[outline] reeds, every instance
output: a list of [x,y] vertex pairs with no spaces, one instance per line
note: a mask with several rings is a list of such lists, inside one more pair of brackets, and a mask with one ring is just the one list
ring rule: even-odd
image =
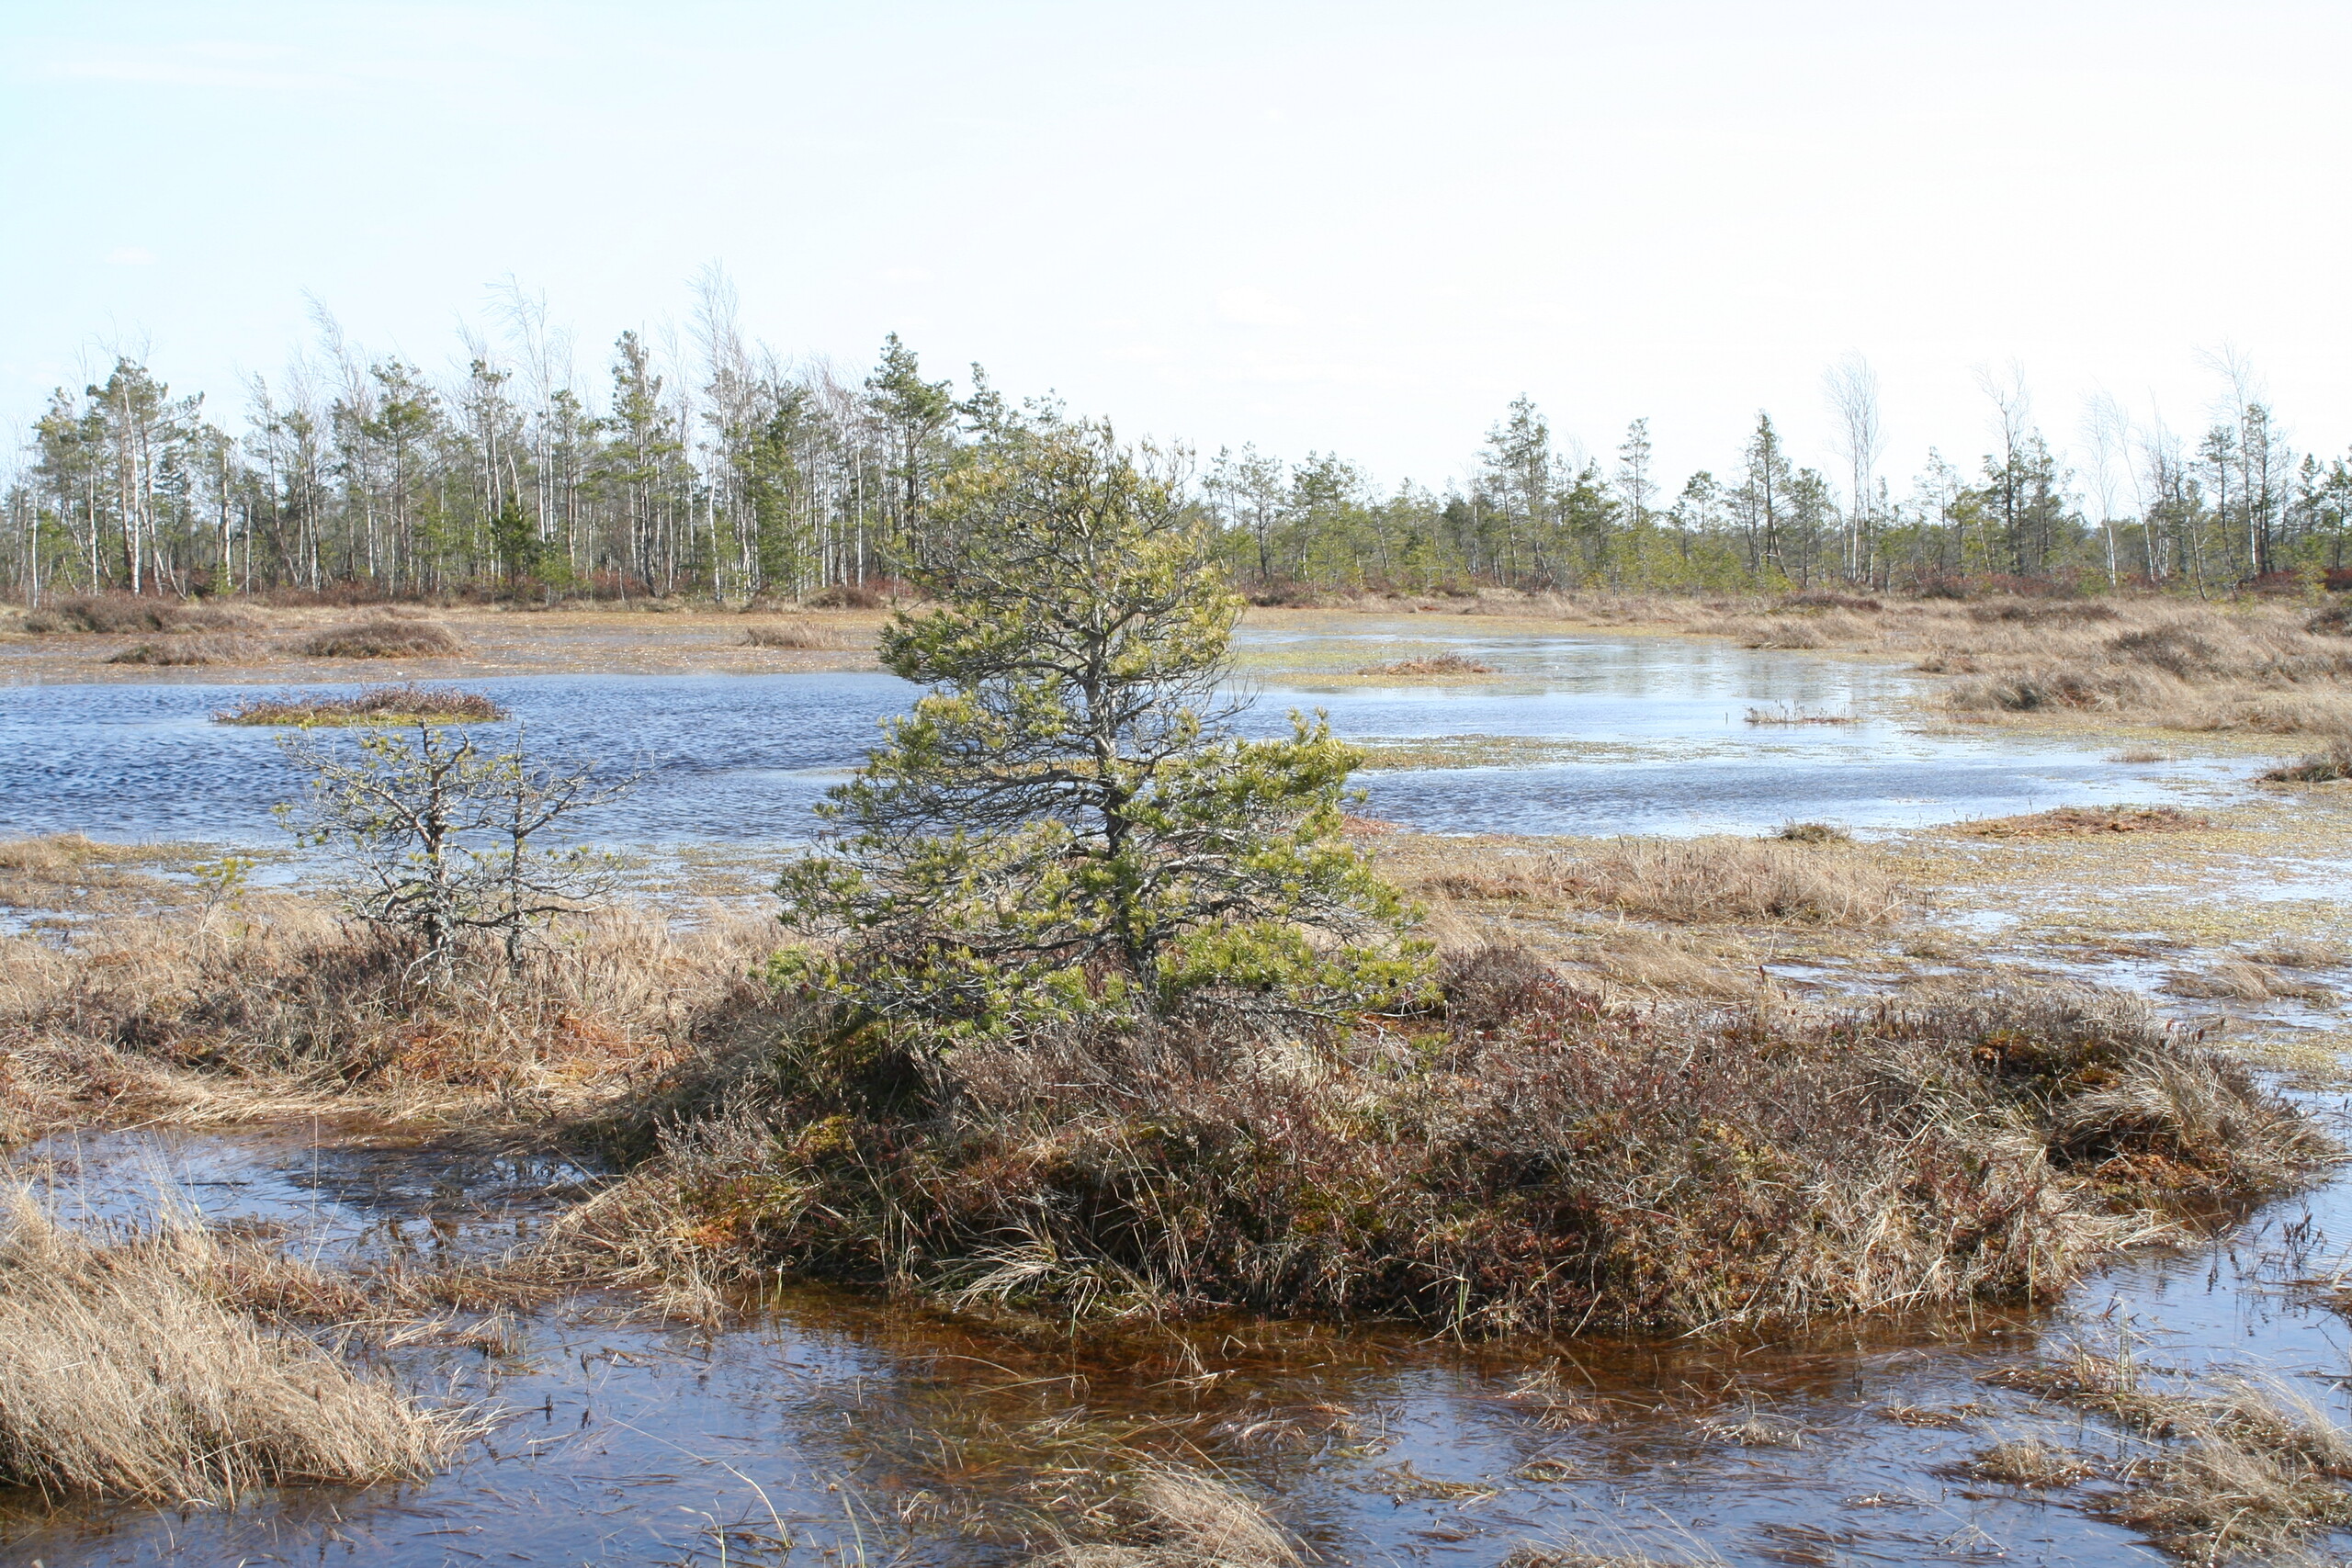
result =
[[323,629],[310,636],[299,645],[299,651],[305,657],[342,659],[452,657],[465,652],[464,644],[445,626],[434,622],[385,615]]
[[0,1196],[0,1480],[55,1495],[87,1494],[162,1503],[227,1502],[254,1488],[296,1482],[365,1483],[422,1475],[437,1468],[480,1428],[469,1412],[427,1409],[382,1381],[363,1376],[300,1336],[269,1329],[209,1293],[201,1275],[164,1246],[106,1246],[59,1227],[21,1189]]
[[210,716],[216,723],[259,726],[366,726],[415,723],[455,724],[495,722],[506,718],[507,711],[483,694],[411,683],[367,685],[355,694],[341,695],[318,694],[253,698]]

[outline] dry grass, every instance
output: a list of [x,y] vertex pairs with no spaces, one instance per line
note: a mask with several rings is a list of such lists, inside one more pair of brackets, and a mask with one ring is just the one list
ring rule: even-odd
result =
[[2167,973],[2163,989],[2177,996],[2261,1002],[2280,998],[2293,998],[2324,1004],[2336,1000],[2334,993],[2324,987],[2279,975],[2277,965],[2233,953],[2222,953],[2200,970],[2179,970]]
[[2146,1534],[2169,1551],[2198,1564],[2284,1561],[2314,1535],[2352,1524],[2352,1433],[2335,1425],[2303,1394],[2282,1384],[2223,1378],[2211,1389],[2149,1377],[2128,1355],[2109,1357],[2079,1347],[2070,1359],[2009,1368],[1987,1377],[1989,1382],[2100,1416],[2135,1436],[2164,1445],[2117,1468],[2115,1490],[2095,1500],[2098,1511]]
[[640,909],[607,909],[566,929],[512,971],[489,949],[464,962],[447,985],[430,983],[401,939],[345,923],[332,905],[298,897],[258,893],[220,907],[182,893],[175,903],[117,863],[110,848],[68,838],[0,845],[0,894],[53,908],[76,886],[96,885],[96,918],[75,921],[65,942],[31,934],[0,934],[0,1142],[18,1140],[57,1122],[146,1118],[199,1123],[359,1106],[426,1123],[451,1119],[531,1122],[590,1112],[685,1057],[697,1030],[723,1029],[749,994],[743,974],[773,941],[765,920],[715,915],[695,923]]
[[2028,815],[1981,820],[1966,825],[1963,830],[1974,836],[1996,839],[2088,837],[2110,834],[2192,830],[2211,827],[2210,820],[2169,807],[2067,807]]
[[756,648],[790,650],[838,650],[854,645],[834,630],[805,620],[785,620],[752,626],[745,634],[745,645]]
[[368,685],[349,695],[318,694],[256,697],[212,715],[214,722],[237,725],[273,726],[365,726],[417,723],[451,724],[496,722],[507,716],[506,710],[484,694],[412,683]]
[[1401,660],[1362,668],[1356,673],[1368,676],[1476,676],[1495,673],[1495,667],[1462,654],[1450,652]]
[[1790,841],[1710,837],[1683,840],[1618,840],[1581,852],[1529,854],[1463,847],[1449,850],[1446,869],[1422,874],[1413,890],[1464,903],[1568,905],[1612,910],[1634,918],[1677,922],[1869,926],[1892,923],[1902,912],[1903,891],[1870,861],[1838,852],[1833,841],[1811,835]]
[[1758,996],[1760,981],[1754,970],[1727,969],[1708,955],[1665,936],[1630,928],[1610,933],[1604,940],[1578,956],[1598,974],[1623,986],[1664,996],[1736,999]]
[[2100,1472],[2098,1463],[2080,1453],[2036,1439],[2023,1438],[2000,1441],[1976,1452],[1962,1468],[1965,1473],[1974,1479],[2026,1488],[2041,1489],[2072,1485]]
[[1809,710],[1796,705],[1785,704],[1776,708],[1751,707],[1746,711],[1745,722],[1751,727],[1778,726],[1835,726],[1857,723],[1860,716],[1850,712],[1834,713]]
[[2352,777],[2352,732],[2333,737],[2324,750],[2306,755],[2294,762],[2282,764],[2261,774],[2262,781],[2276,783],[2333,783]]
[[1804,844],[1841,844],[1852,842],[1850,833],[1832,825],[1815,821],[1792,821],[1785,824],[1770,837],[1784,841]]
[[1066,1542],[1035,1562],[1038,1568],[1291,1568],[1306,1561],[1297,1541],[1278,1525],[1261,1503],[1227,1481],[1193,1470],[1156,1466],[1138,1476],[1114,1511],[1125,1517],[1121,1540],[1088,1543]]
[[167,1247],[104,1246],[59,1227],[20,1190],[0,1200],[0,1479],[54,1496],[81,1493],[162,1503],[227,1502],[254,1488],[301,1482],[359,1484],[430,1473],[480,1428],[466,1411],[426,1409],[384,1382],[362,1376],[300,1336],[271,1329],[219,1301]]
[[342,659],[452,657],[465,652],[465,645],[447,627],[430,621],[386,615],[320,630],[302,640],[298,649],[305,657]]
[[886,1285],[966,1309],[1109,1318],[1230,1309],[1415,1318],[1473,1333],[1754,1325],[1894,1306],[2048,1298],[2117,1248],[2177,1235],[2175,1215],[2215,1198],[2292,1186],[2333,1151],[2309,1121],[2236,1066],[2156,1029],[2138,1003],[2091,992],[1995,990],[1936,1007],[1817,1014],[1601,1005],[1514,951],[1494,950],[1451,964],[1442,1032],[1278,1041],[1174,1029],[1118,1034],[1073,1028],[1020,1042],[969,1043],[944,1061],[900,1055],[886,1031],[800,1000],[731,1066],[707,1061],[646,1106],[641,1141],[652,1157],[567,1220],[553,1257],[583,1276],[706,1280],[785,1276]]
[[248,611],[228,606],[187,604],[175,600],[138,597],[124,593],[72,596],[25,613],[22,629],[31,633],[77,632],[118,635],[156,632],[178,634],[253,630],[261,624],[259,617]]
[[106,661],[110,664],[161,666],[242,665],[255,662],[268,657],[267,646],[252,638],[225,635],[163,636],[137,642],[110,655]]

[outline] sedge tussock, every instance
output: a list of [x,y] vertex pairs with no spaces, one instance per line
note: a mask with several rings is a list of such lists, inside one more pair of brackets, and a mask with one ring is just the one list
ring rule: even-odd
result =
[[785,620],[751,626],[746,631],[745,645],[755,648],[786,650],[819,650],[844,649],[853,645],[829,628],[806,620]]
[[[0,1139],[16,1140],[62,1117],[80,1121],[133,1116],[195,1124],[345,1108],[420,1122],[483,1117],[531,1122],[591,1111],[684,1057],[695,1032],[722,1031],[752,1001],[743,975],[772,942],[763,920],[717,915],[695,924],[631,907],[595,910],[510,965],[492,943],[467,953],[444,980],[426,972],[413,942],[346,921],[332,905],[262,893],[224,909],[175,905],[78,923],[69,946],[25,933],[0,934]],[[108,863],[61,840],[0,847],[0,894],[17,880],[52,882],[106,872]],[[6,862],[12,854],[29,869],[13,877]]]
[[465,652],[465,645],[447,627],[435,622],[383,615],[375,618],[322,629],[300,642],[299,650],[305,657],[325,659],[413,658],[450,657]]
[[428,1410],[386,1382],[361,1375],[300,1336],[271,1329],[211,1296],[166,1249],[104,1247],[59,1227],[20,1188],[0,1199],[0,1479],[54,1495],[85,1494],[165,1503],[227,1502],[254,1488],[299,1482],[367,1483],[424,1475],[440,1467],[480,1427],[468,1412]]
[[1144,1472],[1131,1485],[1114,1512],[1124,1517],[1123,1540],[1101,1542],[1063,1542],[1049,1554],[1035,1560],[1036,1568],[1290,1568],[1307,1561],[1296,1540],[1276,1522],[1262,1504],[1228,1481],[1193,1469],[1158,1465]]
[[821,1280],[895,1288],[956,1308],[1112,1320],[1223,1310],[1417,1319],[1475,1334],[1755,1326],[1893,1307],[2050,1299],[2093,1264],[2129,1247],[2175,1239],[2199,1203],[2293,1187],[2334,1154],[2312,1122],[2236,1066],[2155,1026],[2142,1003],[2104,992],[2004,987],[1932,1005],[1797,1014],[1760,1007],[1615,1006],[1576,989],[1522,951],[1493,948],[1448,961],[1442,1028],[1281,1039],[1194,1028],[1059,1028],[920,1059],[811,999],[781,1016],[772,1043],[658,1095],[641,1164],[558,1226],[548,1257],[589,1277]]

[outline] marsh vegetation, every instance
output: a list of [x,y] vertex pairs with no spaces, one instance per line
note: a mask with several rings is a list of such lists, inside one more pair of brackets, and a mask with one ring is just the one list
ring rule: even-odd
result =
[[[427,1385],[409,1354],[465,1348],[556,1409],[555,1372],[504,1366],[505,1348],[615,1301],[731,1345],[804,1297],[933,1341],[912,1382],[814,1400],[865,1467],[832,1501],[855,1540],[978,1540],[1003,1561],[1165,1567],[1347,1560],[1333,1510],[1290,1495],[1321,1478],[1452,1529],[1507,1491],[1566,1496],[1609,1470],[1608,1437],[1802,1465],[1844,1440],[1754,1381],[1775,1337],[1816,1347],[1916,1323],[1960,1346],[2029,1325],[2094,1276],[2191,1252],[2264,1201],[2309,1189],[2340,1156],[2309,1105],[2220,1045],[2218,1013],[2189,1025],[2090,978],[2089,951],[2147,969],[2141,990],[2216,1008],[2332,1008],[2338,950],[2283,896],[2258,913],[2084,909],[2078,899],[2154,876],[2239,876],[2265,852],[2255,807],[2063,807],[1888,836],[1777,811],[1749,831],[1673,838],[1433,837],[1366,818],[1347,788],[1363,756],[1312,716],[1268,734],[1239,724],[1227,660],[1240,605],[1204,560],[1216,544],[1149,462],[1089,428],[1046,425],[1000,443],[940,491],[938,573],[908,582],[877,654],[923,693],[844,784],[774,898],[626,895],[615,861],[542,835],[616,779],[500,750],[455,694],[414,684],[230,709],[239,722],[284,725],[308,794],[295,886],[232,853],[54,838],[1,844],[1,1120],[15,1144],[58,1125],[214,1128],[244,1138],[293,1119],[425,1143],[427,1167],[461,1148],[558,1151],[583,1172],[535,1199],[530,1234],[478,1252],[308,1254],[193,1218],[98,1229],[24,1209],[13,1233],[57,1292],[97,1292],[110,1367],[136,1370],[159,1313],[257,1393],[234,1406],[176,1393],[131,1418],[32,1385],[5,1397],[73,1452],[19,1441],[14,1474],[56,1495],[225,1498],[284,1482],[424,1474],[483,1433],[485,1383]],[[2285,1552],[2345,1517],[2325,1422],[2240,1391],[2158,1433],[2023,1364],[1996,1382],[2001,1423],[1962,1400],[1884,1418],[1971,1483],[2119,1524],[2193,1562]],[[1432,1332],[1500,1368],[1476,1395],[1520,1448],[1466,1477],[1389,1429],[1377,1395],[1252,1382],[1250,1357],[1336,1356]],[[2098,637],[2112,660],[2148,662],[2129,606],[2098,614],[1822,595],[1774,604],[1618,604],[1605,613],[1768,643],[1900,624],[1982,650],[1999,638]],[[1706,1562],[1708,1546],[1527,1527],[1487,1532],[1498,1562]],[[1332,669],[1453,703],[1513,665],[1484,643]],[[845,652],[868,624],[804,613],[707,634],[760,651]],[[711,1554],[808,1538],[759,1485],[768,1517],[707,1516]],[[2093,1408],[2147,1452],[2093,1452],[2032,1414]],[[2329,794],[2275,791],[2311,854],[2335,853]],[[242,1433],[248,1470],[187,1466],[202,1427]],[[1810,744],[1819,709],[1789,703],[1753,744]],[[289,1437],[268,1391],[306,1377],[317,1425]],[[2205,673],[2327,693],[2332,668]],[[2049,910],[2044,925],[1955,942],[2016,902]],[[1611,1346],[1656,1375],[1563,1370]],[[1521,615],[1532,601],[1490,594],[1453,607]],[[1671,1343],[1721,1371],[1660,1371]]]

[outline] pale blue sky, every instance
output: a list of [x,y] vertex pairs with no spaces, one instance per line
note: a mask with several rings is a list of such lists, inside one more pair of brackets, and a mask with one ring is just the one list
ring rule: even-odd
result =
[[0,414],[16,423],[112,338],[148,342],[159,371],[232,413],[242,372],[276,369],[317,295],[361,345],[447,368],[458,318],[487,319],[489,285],[512,273],[578,332],[580,376],[596,382],[616,332],[685,318],[691,275],[714,259],[736,277],[748,329],[782,349],[861,365],[897,329],[943,374],[978,358],[1013,392],[1050,388],[1135,431],[1282,451],[1335,447],[1386,478],[1449,479],[1513,394],[1532,392],[1562,430],[1607,449],[1634,414],[1650,415],[1666,468],[1728,463],[1759,405],[1776,412],[1808,460],[1828,464],[1821,368],[1857,348],[1881,371],[1898,477],[1933,443],[1972,456],[1987,441],[1973,366],[2020,361],[2052,435],[2073,445],[2081,393],[2096,385],[2194,426],[2214,389],[2197,352],[2233,344],[2259,368],[2301,443],[2340,452],[2352,436],[2345,270],[2352,8],[2341,5],[1266,4],[65,5],[0,0]]

